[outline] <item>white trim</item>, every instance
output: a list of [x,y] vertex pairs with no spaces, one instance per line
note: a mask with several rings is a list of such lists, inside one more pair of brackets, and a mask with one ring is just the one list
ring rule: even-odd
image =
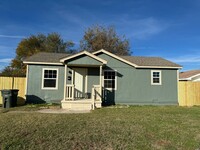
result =
[[102,101],[102,66],[100,66],[100,75],[99,73],[100,79],[99,78],[100,82],[99,80],[100,84],[99,82],[100,87],[100,97],[101,99],[100,100]]
[[[111,90],[117,90],[117,70],[105,69],[107,70],[103,70],[103,83],[102,81],[104,89]],[[104,76],[104,72],[106,71],[110,72],[108,71],[112,72],[111,71],[113,72],[114,70],[115,74],[115,88],[105,88],[104,85],[104,79],[105,81]],[[106,80],[107,80],[107,79],[106,78]]]
[[[41,89],[44,90],[57,90],[58,88],[58,83],[59,69],[57,68],[43,68],[42,71],[42,85]],[[49,88],[51,87],[45,88],[44,85],[44,71],[47,70],[56,70],[57,71],[56,82],[56,87],[54,88]]]
[[200,75],[200,73],[197,74],[190,77],[190,78],[194,78]]
[[179,81],[191,81],[191,79],[187,78],[179,78]]
[[60,62],[64,63],[64,61],[74,58],[80,56],[84,54],[93,58],[103,63],[103,64],[107,64],[107,61],[102,59],[98,57],[93,54],[90,53],[86,51],[85,51],[78,53],[69,57],[61,59]]
[[174,67],[160,66],[139,66],[135,68],[149,68],[162,69],[182,69],[182,67]]
[[179,95],[178,97],[179,89],[179,70],[177,70],[177,94],[176,92],[177,96],[178,104],[179,106]]
[[180,69],[183,67],[174,67],[160,66],[139,66],[124,59],[118,56],[107,51],[103,49],[100,50],[92,53],[95,55],[101,52],[102,52],[110,56],[119,60],[132,66],[136,68],[167,68],[176,69]]
[[44,62],[35,62],[23,61],[24,64],[40,64],[53,65],[64,65],[62,63],[58,63]]
[[191,82],[199,82],[200,80],[200,78],[196,78],[198,79],[195,79]]
[[[151,70],[151,85],[162,85],[162,71],[160,70]],[[161,82],[157,83],[153,83],[153,73],[155,72],[159,72],[159,81]]]
[[27,65],[26,72],[26,80],[25,93],[25,97],[28,93],[28,81],[29,69],[29,65]]
[[103,49],[100,50],[93,53],[95,55],[98,53],[102,52],[112,57],[117,59],[130,65],[134,67],[138,67],[139,66],[126,60],[118,56],[107,51]]
[[68,74],[67,69],[68,71],[67,66],[66,64],[65,67],[64,72],[65,70],[64,77],[64,101],[66,98],[66,92],[67,80]]
[[184,80],[188,80],[189,81],[194,80],[192,79],[200,75],[200,73],[197,74],[192,76],[191,76],[187,78],[179,78],[180,81]]

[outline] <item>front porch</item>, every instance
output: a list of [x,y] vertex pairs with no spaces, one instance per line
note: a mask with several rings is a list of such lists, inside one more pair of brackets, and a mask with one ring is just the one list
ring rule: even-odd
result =
[[65,101],[61,101],[62,105],[62,108],[72,110],[94,110],[96,108],[101,108],[102,104],[102,102],[100,101],[94,101],[91,99],[84,99],[80,100],[68,101],[67,100]]
[[66,109],[75,110],[94,110],[96,108],[101,108],[102,106],[102,89],[100,85],[93,85],[91,96],[89,93],[82,93],[76,89],[74,84],[67,84],[66,87],[66,94],[65,99],[61,101],[62,108]]
[[91,110],[97,108],[101,108],[102,98],[102,67],[108,62],[92,54],[85,51],[82,52],[74,55],[70,57],[64,58],[60,60],[65,66],[64,76],[65,81],[64,88],[64,97],[61,103],[62,108],[67,109],[74,109]]

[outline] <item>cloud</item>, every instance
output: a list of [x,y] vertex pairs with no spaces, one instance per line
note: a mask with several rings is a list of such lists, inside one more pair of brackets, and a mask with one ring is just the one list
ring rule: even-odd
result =
[[6,67],[1,65],[0,65],[0,72]]
[[[68,9],[65,5],[61,5],[60,3],[55,3],[52,9],[55,13],[58,18],[64,22],[58,26],[64,29],[62,32],[67,30],[72,31],[73,31],[72,36],[76,32],[80,32],[86,28],[94,24],[102,24],[107,26],[112,25],[114,25],[116,29],[119,34],[125,35],[129,38],[138,39],[145,39],[158,34],[164,31],[170,27],[171,25],[172,24],[168,21],[163,20],[153,17],[142,17],[138,18],[139,16],[135,14],[129,13],[122,13],[118,12],[112,13],[108,13],[106,9],[106,11],[101,11],[98,9],[94,11],[93,9],[88,9],[81,5],[75,4],[71,4],[73,5],[69,8]],[[114,2],[109,0],[105,2],[104,1],[100,2],[99,6],[110,5]],[[66,24],[70,24],[68,29],[66,28]],[[76,36],[79,37],[81,36]]]
[[4,59],[0,59],[0,63],[10,63],[12,59],[13,58],[2,58]]
[[184,55],[176,57],[166,58],[169,60],[176,63],[181,65],[183,66],[183,70],[181,71],[191,70],[200,69],[200,55],[199,53],[195,53],[192,55]]
[[0,45],[0,60],[3,58],[14,57],[15,55],[15,47],[9,46]]
[[177,63],[200,63],[200,55],[183,55],[185,56],[181,56],[176,58],[170,58],[168,59]]
[[0,34],[0,38],[21,38],[19,39],[24,38],[25,38],[25,36],[13,35],[4,35]]
[[[84,27],[91,23],[96,18],[94,14],[89,10],[82,6],[77,4],[70,4],[71,6],[70,8],[65,5],[56,2],[53,4],[53,8],[52,8],[57,17],[64,22],[63,25],[66,29],[66,24],[71,24],[71,26],[70,28],[72,28],[76,27],[77,30],[77,25],[80,29],[80,27]],[[62,27],[62,24],[61,25]]]
[[15,47],[13,46],[0,45],[0,48],[1,52],[3,51],[12,50],[10,49],[15,49]]
[[120,17],[123,19],[117,20],[113,21],[115,22],[110,22],[115,25],[117,26],[115,27],[119,27],[120,30],[126,34],[129,38],[140,39],[145,39],[149,37],[160,33],[167,29],[171,26],[170,23],[168,23],[164,21],[156,19],[152,17],[145,18],[139,19],[131,19],[129,15],[127,15]]
[[5,67],[9,65],[12,59],[13,58],[2,58],[4,59],[0,59],[0,71],[2,71]]
[[169,25],[161,22],[153,18],[145,18],[147,19],[137,20],[135,23],[135,30],[133,32],[133,36],[135,36],[135,38],[142,39],[159,33],[163,31],[168,28]]

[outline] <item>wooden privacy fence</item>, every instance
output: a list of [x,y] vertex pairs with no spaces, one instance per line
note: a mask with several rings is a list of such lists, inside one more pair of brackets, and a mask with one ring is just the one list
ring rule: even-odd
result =
[[[17,89],[19,90],[18,95],[18,104],[23,104],[25,101],[25,94],[26,82],[26,78],[24,77],[0,77],[0,90],[5,89]],[[2,96],[0,96],[0,104],[2,104]]]
[[178,90],[179,90],[178,94],[179,104],[181,106],[189,106],[200,105],[200,82],[183,81],[180,81],[178,87],[179,85]]

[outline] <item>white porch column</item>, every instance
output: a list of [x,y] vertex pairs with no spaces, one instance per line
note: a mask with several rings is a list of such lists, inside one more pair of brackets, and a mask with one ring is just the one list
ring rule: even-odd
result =
[[68,75],[67,70],[67,65],[65,63],[65,69],[64,73],[65,71],[64,78],[64,100],[66,100],[66,87],[67,83],[66,85],[67,77],[67,73]]
[[29,74],[28,75],[29,71],[29,65],[27,65],[26,72],[26,80],[25,93],[25,97],[28,93],[28,80],[29,76],[28,78]]
[[102,66],[100,66],[100,76],[99,74],[100,78],[100,93],[101,97],[100,95],[101,99],[100,99],[102,102]]
[[72,99],[74,102],[75,98],[74,100],[75,92],[74,94],[75,90],[75,85],[74,78],[75,74],[74,76],[75,72],[74,74],[74,68],[70,71],[72,71],[72,75],[71,84],[73,85],[72,90]]

